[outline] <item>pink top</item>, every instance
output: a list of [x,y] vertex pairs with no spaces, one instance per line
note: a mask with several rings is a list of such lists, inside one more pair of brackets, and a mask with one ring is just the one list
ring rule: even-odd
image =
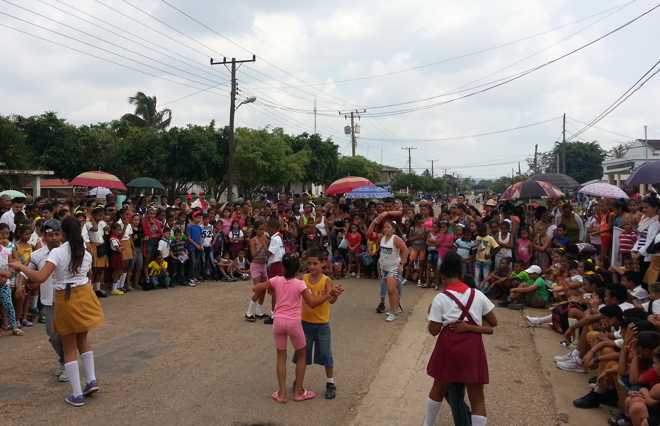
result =
[[270,284],[275,293],[276,303],[273,318],[296,320],[301,321],[302,299],[302,294],[307,288],[306,284],[302,280],[296,279],[287,279],[281,276],[277,276],[270,279]]
[[453,249],[454,237],[453,233],[445,233],[439,235],[438,242],[438,255],[442,258],[451,250]]
[[532,255],[532,244],[530,240],[518,239],[516,243],[516,255],[517,259],[524,263],[528,263],[531,259]]

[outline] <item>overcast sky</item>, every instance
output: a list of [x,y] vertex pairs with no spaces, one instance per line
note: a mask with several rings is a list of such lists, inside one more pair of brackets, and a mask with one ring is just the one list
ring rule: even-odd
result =
[[[131,110],[126,98],[138,91],[157,96],[160,106],[172,108],[175,125],[218,123],[228,122],[228,71],[222,66],[209,66],[209,57],[234,56],[242,60],[256,53],[257,62],[245,64],[238,72],[241,96],[257,95],[257,103],[242,106],[237,113],[237,126],[276,126],[292,133],[314,130],[314,98],[318,106],[317,127],[322,136],[332,136],[344,154],[350,154],[349,138],[343,134],[346,122],[336,111],[366,107],[370,113],[424,106],[457,97],[453,94],[429,101],[382,109],[370,108],[447,94],[512,75],[546,62],[594,39],[656,5],[652,0],[563,0],[435,1],[423,0],[363,1],[186,0],[0,0],[0,33],[3,58],[0,114],[38,114],[51,109],[75,124],[112,120]],[[512,168],[532,154],[536,143],[541,151],[549,150],[561,134],[561,113],[568,114],[568,135],[596,116],[630,86],[659,59],[660,8],[641,20],[580,52],[518,80],[479,95],[403,115],[381,118],[363,116],[357,153],[392,166],[407,167],[407,154],[401,146],[414,146],[412,165],[419,173],[435,159],[436,173],[441,169],[467,176],[490,178],[510,174]],[[619,134],[597,129],[588,130],[581,139],[598,141],[606,148],[643,135],[643,125],[649,125],[649,138],[660,138],[660,81],[657,77],[596,126]],[[438,141],[414,141],[473,135],[553,120],[517,131],[488,136]],[[208,27],[189,19],[166,3],[182,10]],[[16,32],[6,25],[38,37]],[[150,17],[130,5],[143,9]]]

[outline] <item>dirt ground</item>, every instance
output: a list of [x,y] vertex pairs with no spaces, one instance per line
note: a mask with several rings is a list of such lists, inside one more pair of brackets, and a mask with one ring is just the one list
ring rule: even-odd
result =
[[[248,283],[206,283],[196,288],[179,288],[149,292],[137,292],[102,300],[107,323],[91,334],[101,392],[89,399],[85,407],[78,409],[67,406],[62,399],[71,391],[68,383],[57,383],[51,372],[56,365],[55,358],[45,336],[43,324],[28,329],[25,337],[0,336],[0,409],[3,425],[67,424],[104,425],[130,424],[153,425],[212,424],[223,425],[261,424],[282,425],[336,425],[347,424],[385,354],[405,323],[405,317],[393,323],[385,323],[383,316],[376,314],[378,282],[374,280],[350,280],[343,282],[346,292],[333,308],[331,320],[338,395],[332,402],[322,399],[300,403],[290,402],[283,406],[273,402],[269,396],[276,389],[275,356],[270,325],[244,322],[243,314],[250,287]],[[326,385],[322,367],[313,366],[307,370],[307,387],[321,393]],[[403,301],[404,307],[414,305],[422,293],[420,289],[405,286]],[[287,378],[293,382],[293,363]]]
[[[425,333],[425,311],[435,292],[408,285],[404,289],[403,303],[407,313],[394,323],[385,323],[383,316],[375,313],[378,285],[374,280],[343,280],[346,292],[333,308],[332,325],[338,394],[336,401],[319,399],[302,403],[274,404],[269,395],[276,389],[275,356],[270,327],[260,323],[246,323],[242,316],[250,289],[249,283],[206,283],[198,287],[132,293],[102,300],[107,322],[91,334],[101,392],[89,399],[87,406],[75,410],[62,401],[70,391],[69,383],[57,383],[52,373],[56,363],[42,324],[26,330],[25,337],[14,337],[5,332],[0,336],[0,409],[3,425],[65,424],[70,425],[186,425],[191,424],[236,425],[346,425],[351,424],[420,425],[430,381],[424,370],[435,340]],[[560,352],[559,336],[550,331],[528,328],[521,312],[497,309],[500,323],[494,335],[485,337],[492,383],[486,387],[490,425],[605,425],[606,410],[575,410],[570,401],[586,392],[586,376],[557,371],[551,357]],[[323,369],[314,365],[307,370],[306,386],[322,394],[325,384]],[[439,424],[452,424],[446,405]],[[293,363],[288,370],[289,384],[293,379]]]

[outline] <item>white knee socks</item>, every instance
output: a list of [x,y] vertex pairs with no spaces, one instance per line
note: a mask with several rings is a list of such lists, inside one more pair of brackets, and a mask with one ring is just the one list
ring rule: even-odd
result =
[[72,387],[72,394],[75,396],[81,396],[82,394],[80,379],[78,361],[72,361],[64,364],[65,371],[68,378]]
[[256,316],[258,316],[260,317],[264,315],[263,305],[261,304],[256,304]]
[[127,277],[127,273],[122,273],[122,274],[120,277],[119,284],[119,288],[121,288],[125,287],[125,285]]
[[86,384],[96,380],[95,372],[94,359],[94,355],[92,351],[89,351],[81,354],[81,359],[83,364],[83,368],[86,379]]
[[487,418],[483,416],[473,415],[471,417],[472,426],[486,426],[487,420]]
[[[426,426],[434,426],[436,423],[436,419],[441,407],[441,401],[436,401],[430,398],[427,398],[426,407],[426,413],[423,425]],[[476,425],[473,423],[474,426],[478,426]]]

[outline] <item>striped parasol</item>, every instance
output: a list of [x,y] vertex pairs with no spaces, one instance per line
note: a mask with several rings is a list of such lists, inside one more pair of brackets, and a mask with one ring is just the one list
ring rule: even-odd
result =
[[119,178],[112,174],[100,171],[89,171],[80,174],[71,181],[72,186],[93,187],[102,187],[115,190],[126,191],[126,187]]
[[346,198],[351,199],[380,199],[384,198],[393,197],[393,194],[383,188],[376,186],[365,186],[363,187],[357,188],[346,194]]
[[329,196],[348,193],[357,188],[375,185],[368,179],[361,177],[349,176],[338,180],[332,183],[325,191],[325,195]]

